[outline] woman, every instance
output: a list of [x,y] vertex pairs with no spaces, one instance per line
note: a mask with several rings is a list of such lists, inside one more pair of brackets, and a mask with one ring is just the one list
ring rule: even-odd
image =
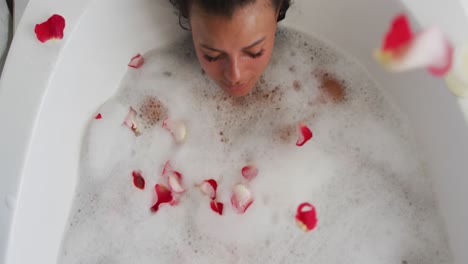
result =
[[274,45],[277,22],[283,19],[290,4],[290,0],[169,0],[178,9],[181,26],[191,31],[196,53],[201,66],[208,76],[229,94],[236,97],[248,94],[253,88],[267,67],[271,57]]
[[[213,80],[230,95],[237,97],[246,95],[251,91],[267,67],[272,54],[278,22],[284,19],[292,0],[170,0],[178,11],[180,24],[183,28],[191,31],[194,45],[197,56],[202,68],[208,75]],[[320,87],[325,101],[340,102],[344,100],[345,94],[343,84],[328,73],[314,73],[321,83]]]

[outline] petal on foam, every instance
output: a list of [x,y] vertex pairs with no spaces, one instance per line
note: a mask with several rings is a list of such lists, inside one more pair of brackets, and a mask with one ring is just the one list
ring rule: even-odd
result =
[[167,129],[171,134],[175,141],[175,142],[179,144],[184,142],[186,138],[187,134],[187,130],[185,125],[183,122],[166,118],[163,122],[163,128]]
[[313,133],[312,132],[307,126],[307,125],[301,122],[301,123],[298,124],[297,135],[298,133],[298,138],[296,144],[298,146],[302,146],[306,143],[313,137]]
[[242,214],[248,209],[253,202],[253,197],[251,192],[246,186],[241,184],[238,184],[234,186],[233,191],[231,198],[231,203],[234,209],[237,213]]
[[167,175],[169,186],[172,191],[176,193],[181,193],[185,192],[185,189],[182,183],[182,181],[183,175],[176,171],[171,171],[167,173]]
[[242,168],[241,173],[242,171],[242,175],[246,180],[250,181],[255,178],[258,174],[258,169],[255,165],[251,164],[252,165],[248,165]]
[[307,232],[312,230],[316,227],[318,222],[315,207],[311,204],[306,202],[301,204],[300,204],[297,209],[296,217],[296,222],[299,227],[303,230]]
[[134,186],[142,190],[144,189],[145,185],[145,181],[142,175],[141,171],[137,170],[136,170],[132,172],[132,174]]
[[206,195],[212,199],[216,199],[217,186],[218,186],[217,182],[213,179],[209,179],[204,181],[198,186],[201,191]]
[[214,200],[213,200],[210,202],[210,206],[212,210],[220,215],[224,214],[223,213],[224,204],[220,202],[218,202]]
[[129,112],[127,115],[125,119],[124,124],[132,130],[135,134],[135,135],[139,135],[140,134],[137,126],[136,119],[137,112],[131,107],[129,108]]
[[166,186],[158,184],[156,184],[155,187],[155,189],[157,197],[157,202],[151,207],[151,211],[153,212],[157,212],[161,204],[167,203],[171,203],[173,199],[173,197],[171,191]]

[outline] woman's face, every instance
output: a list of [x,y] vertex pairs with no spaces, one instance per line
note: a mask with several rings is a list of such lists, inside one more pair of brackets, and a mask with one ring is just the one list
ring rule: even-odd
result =
[[231,17],[209,14],[200,9],[196,4],[192,6],[190,13],[190,22],[193,40],[198,59],[205,72],[222,88],[232,96],[242,96],[248,94],[254,87],[256,83],[268,65],[274,45],[275,35],[277,27],[277,11],[272,4],[271,0],[258,0],[253,3],[237,9]]

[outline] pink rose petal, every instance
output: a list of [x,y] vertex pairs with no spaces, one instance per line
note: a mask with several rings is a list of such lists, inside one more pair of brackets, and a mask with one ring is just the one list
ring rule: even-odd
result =
[[298,146],[302,146],[311,139],[313,135],[311,130],[303,123],[302,122],[298,124],[298,130],[297,128],[298,134],[298,138],[296,144]]
[[169,185],[172,191],[176,193],[181,193],[185,192],[185,189],[182,184],[182,174],[176,171],[171,171],[167,173],[167,177],[168,179]]
[[169,160],[164,164],[164,165],[161,175],[161,176],[165,176],[168,172],[173,171],[173,169]]
[[131,129],[136,134],[134,135],[138,135],[140,134],[137,126],[136,119],[137,112],[131,107],[129,108],[129,112],[127,115],[125,119],[124,124]]
[[163,122],[162,127],[168,130],[171,134],[175,141],[175,142],[179,144],[184,142],[186,138],[187,134],[186,126],[183,122],[166,118]]
[[140,54],[138,54],[132,58],[129,63],[128,66],[134,68],[140,68],[144,63],[144,59],[142,55]]
[[313,230],[316,226],[318,222],[315,207],[311,204],[306,202],[301,204],[297,207],[296,222],[301,229],[307,232]]
[[166,187],[164,185],[156,184],[155,187],[155,189],[157,197],[157,202],[151,207],[151,211],[153,212],[157,212],[161,204],[165,203],[169,203],[172,202],[173,198],[173,197],[170,190]]
[[201,191],[206,195],[212,199],[216,199],[217,183],[214,179],[211,179],[203,181],[199,186],[198,186]]
[[224,214],[223,213],[224,204],[223,203],[212,200],[210,203],[210,206],[212,210],[220,215]]
[[246,180],[250,181],[258,175],[258,168],[254,165],[249,165],[242,168],[242,175]]
[[231,203],[234,209],[237,213],[241,214],[245,213],[245,212],[253,202],[253,198],[251,192],[246,186],[241,184],[238,184],[234,186],[233,191],[231,198]]
[[142,190],[144,189],[145,185],[145,181],[143,177],[142,176],[141,171],[137,170],[139,171],[133,171],[132,174],[134,186]]

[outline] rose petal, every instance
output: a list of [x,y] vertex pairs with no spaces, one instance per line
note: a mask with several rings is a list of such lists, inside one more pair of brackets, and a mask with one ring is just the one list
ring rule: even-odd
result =
[[169,185],[172,191],[177,193],[181,193],[185,192],[185,189],[182,184],[182,174],[176,171],[171,171],[167,173],[167,174]]
[[159,208],[160,205],[164,203],[170,203],[173,199],[173,197],[171,191],[166,187],[164,185],[156,184],[155,187],[155,189],[157,197],[157,202],[151,207],[151,211],[153,212],[157,212]]
[[453,66],[451,70],[447,75],[446,80],[449,90],[455,95],[461,97],[468,97],[468,45],[457,47],[454,53],[454,61]]
[[141,174],[141,171],[133,171],[132,173],[134,186],[138,188],[143,190],[145,186],[145,181]]
[[140,68],[144,63],[144,57],[140,54],[138,54],[132,58],[129,63],[128,66],[134,68]]
[[416,34],[411,33],[408,23],[407,18],[403,16],[399,16],[395,20],[391,30],[385,39],[382,49],[374,54],[377,61],[390,70],[400,72],[420,68],[426,68],[432,75],[439,76],[446,75],[451,68],[453,56],[453,47],[450,42],[439,28],[435,27],[430,27]]
[[140,133],[137,126],[136,119],[137,112],[131,107],[129,108],[129,112],[126,117],[124,123],[127,126],[138,136]]
[[168,172],[173,171],[172,165],[171,164],[169,160],[164,164],[163,169],[161,175],[161,176],[165,176]]
[[313,230],[316,226],[318,222],[315,207],[311,204],[306,202],[301,204],[297,207],[296,222],[301,229],[307,232]]
[[102,117],[101,113],[98,113],[95,117],[96,120],[98,120],[102,118]]
[[233,189],[233,193],[231,197],[231,203],[236,212],[240,214],[244,213],[249,207],[253,202],[253,198],[250,190],[245,186],[241,184],[236,184]]
[[224,204],[220,202],[217,202],[213,200],[210,202],[210,206],[212,210],[220,215],[224,214],[223,213]]
[[216,199],[217,183],[214,179],[210,179],[204,181],[198,186],[201,191],[212,199]]
[[302,146],[308,141],[312,138],[313,135],[311,131],[305,124],[301,122],[301,123],[298,124],[298,138],[296,144],[298,146]]
[[400,14],[399,16],[395,17],[389,30],[386,34],[382,46],[382,50],[387,51],[394,51],[410,43],[413,37],[413,34],[409,24],[408,17],[404,14]]
[[186,127],[184,123],[180,121],[172,120],[171,120],[167,118],[163,121],[163,123],[162,127],[167,129],[170,132],[174,139],[176,143],[182,143],[185,141],[187,134]]
[[36,24],[35,29],[35,33],[38,40],[43,43],[49,41],[47,40],[56,39],[63,39],[64,34],[63,33],[65,26],[65,19],[61,16],[57,14],[54,14],[46,21],[40,24]]
[[242,168],[242,175],[246,180],[250,181],[258,175],[258,168],[254,165],[249,165]]

